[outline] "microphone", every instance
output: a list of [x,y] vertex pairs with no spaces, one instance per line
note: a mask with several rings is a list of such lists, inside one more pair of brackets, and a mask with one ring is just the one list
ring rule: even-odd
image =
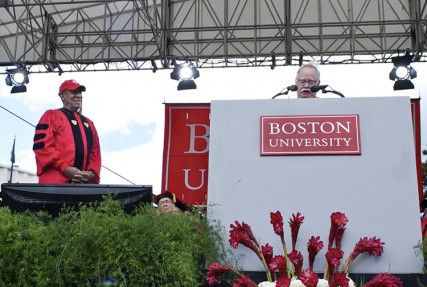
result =
[[296,85],[292,85],[287,87],[287,91],[297,91],[298,87]]
[[272,99],[273,99],[281,95],[286,95],[290,92],[288,91],[297,91],[298,87],[295,85],[291,85],[286,87],[286,91],[284,93],[283,90],[277,94],[272,97]]
[[315,93],[319,91],[319,90],[323,90],[322,91],[328,87],[328,85],[320,85],[318,86],[314,86],[310,87],[310,92]]

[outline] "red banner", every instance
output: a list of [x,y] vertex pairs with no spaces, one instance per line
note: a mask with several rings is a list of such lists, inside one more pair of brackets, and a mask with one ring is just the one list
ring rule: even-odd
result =
[[420,98],[416,99],[411,99],[411,108],[413,128],[414,135],[415,149],[415,155],[417,171],[419,197],[420,203],[423,199],[423,180],[422,169],[421,146],[421,138],[420,115]]
[[209,129],[210,121],[210,104],[165,104],[165,130],[163,160],[162,185],[162,192],[167,190],[174,193],[182,201],[188,204],[197,205],[202,205],[206,204],[207,198],[208,174]]
[[293,116],[261,116],[261,155],[280,155],[327,154],[331,155],[336,154],[354,154],[361,155],[360,142],[359,119],[358,115],[297,115]]

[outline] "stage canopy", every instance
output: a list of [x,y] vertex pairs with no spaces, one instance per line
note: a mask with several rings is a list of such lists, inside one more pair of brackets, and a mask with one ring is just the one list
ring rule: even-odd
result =
[[199,67],[241,67],[271,65],[295,65],[305,61],[314,60],[327,64],[334,63],[389,62],[391,56],[407,51],[415,55],[414,61],[426,61],[427,39],[427,0],[235,0],[160,0],[118,1],[94,0],[90,1],[34,0],[0,0],[0,66],[23,64],[28,67],[41,65],[42,72],[139,69],[152,69],[154,63],[160,69],[169,67],[174,61],[191,60]]

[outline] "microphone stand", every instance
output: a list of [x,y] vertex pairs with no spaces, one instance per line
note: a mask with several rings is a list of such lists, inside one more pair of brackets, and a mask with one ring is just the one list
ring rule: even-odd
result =
[[297,86],[296,85],[293,85],[286,87],[286,91],[284,93],[283,90],[272,97],[272,99],[274,99],[279,96],[282,95],[286,95],[291,91],[295,91],[297,90]]
[[15,160],[15,149],[16,135],[13,142],[13,145],[11,153],[11,163],[10,174],[10,178],[8,182],[8,183],[12,183],[13,172]]
[[279,96],[283,95],[287,95],[289,92],[289,90],[288,90],[284,92],[280,92],[273,96],[272,99],[274,99]]
[[8,182],[8,183],[12,183],[13,172],[14,168],[14,163],[12,162],[10,170],[10,178]]
[[341,98],[345,98],[345,96],[341,93],[337,91],[334,90],[330,90],[322,89],[322,93],[332,93],[337,95],[341,97]]
[[345,96],[341,93],[337,91],[336,91],[331,88],[331,90],[326,90],[327,87],[329,87],[329,85],[321,85],[319,86],[312,86],[310,89],[311,92],[315,93],[321,90],[323,94],[324,93],[332,93],[337,95],[341,97],[341,98],[345,98]]

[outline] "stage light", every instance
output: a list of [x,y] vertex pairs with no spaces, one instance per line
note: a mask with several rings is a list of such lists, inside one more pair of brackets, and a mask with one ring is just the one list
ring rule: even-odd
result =
[[406,52],[404,56],[400,56],[392,57],[392,61],[394,65],[394,67],[389,75],[390,80],[395,81],[393,89],[396,90],[414,89],[414,84],[410,81],[418,76],[416,72],[410,65],[412,61],[413,57],[409,52]]
[[25,85],[29,83],[28,71],[24,68],[17,68],[13,69],[7,69],[6,71],[7,75],[5,81],[8,86],[12,86],[11,93],[17,93],[26,92],[26,89],[27,90]]
[[179,78],[182,80],[189,80],[193,78],[193,71],[192,67],[188,66],[182,66],[178,71]]
[[197,87],[194,81],[192,81],[200,76],[200,75],[199,71],[195,68],[193,64],[188,62],[186,63],[177,65],[176,63],[174,67],[174,68],[170,75],[171,79],[175,80],[180,81],[178,85],[177,90],[179,90],[196,89]]

